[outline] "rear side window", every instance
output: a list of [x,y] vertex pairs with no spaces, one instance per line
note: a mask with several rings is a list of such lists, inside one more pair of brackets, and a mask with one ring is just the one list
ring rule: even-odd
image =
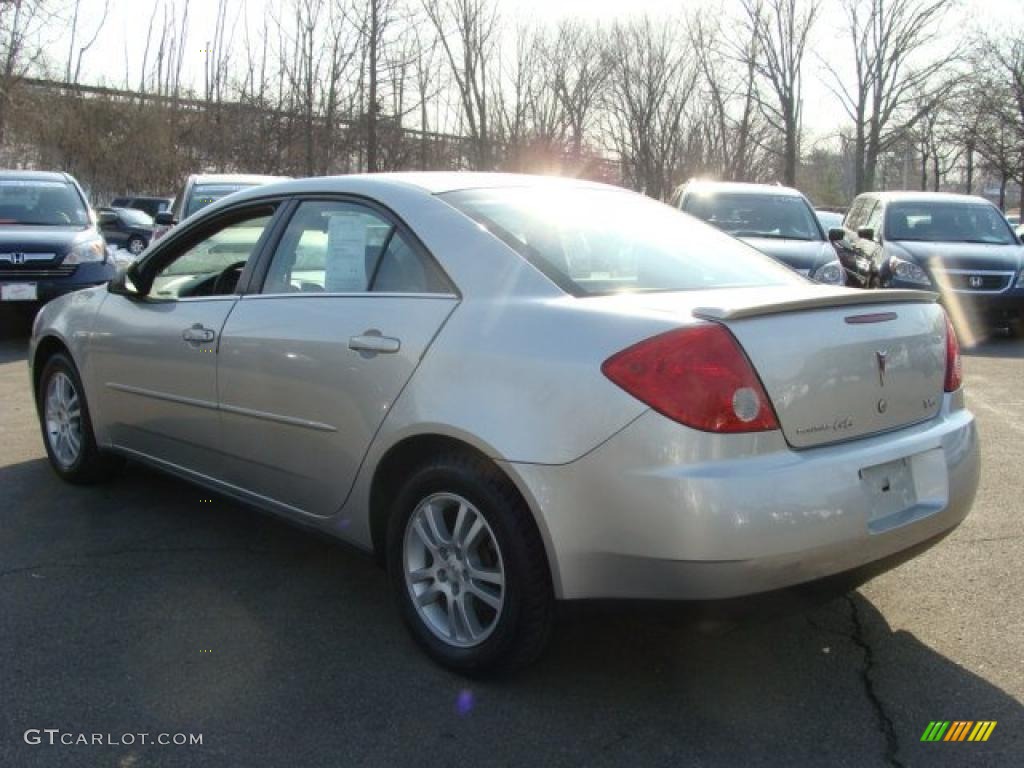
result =
[[680,291],[806,283],[798,275],[762,253],[669,206],[624,190],[559,186],[468,190],[443,194],[442,198],[502,240],[568,293],[578,296],[644,291]]
[[299,292],[362,293],[366,291],[396,293],[451,293],[451,286],[433,260],[410,245],[394,224],[378,212],[363,205],[338,201],[306,201],[301,204],[292,218],[274,254],[262,292],[272,294]]
[[863,197],[859,197],[854,202],[845,220],[844,226],[848,229],[854,231],[859,228],[860,222],[864,220],[865,216],[865,208],[867,200]]

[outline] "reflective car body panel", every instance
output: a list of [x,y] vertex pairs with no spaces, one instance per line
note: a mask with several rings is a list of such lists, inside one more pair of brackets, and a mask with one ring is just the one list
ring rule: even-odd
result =
[[[213,204],[148,249],[138,274],[212,222],[249,207],[277,207],[233,295],[160,300],[97,289],[46,308],[34,328],[30,361],[58,341],[66,342],[82,374],[100,444],[370,550],[381,547],[372,501],[381,465],[411,439],[457,440],[493,460],[519,489],[543,538],[557,597],[716,597],[755,592],[834,573],[920,544],[953,527],[966,515],[977,485],[977,438],[961,392],[943,394],[936,336],[943,316],[932,295],[912,291],[872,292],[812,284],[772,264],[784,283],[769,287],[571,296],[504,242],[437,195],[450,190],[521,185],[572,194],[589,183],[482,174],[402,174],[298,180],[251,189]],[[334,198],[370,202],[414,236],[452,281],[451,293],[260,293],[260,275],[297,200]],[[779,414],[782,429],[735,435],[710,434],[668,420],[602,374],[602,362],[623,349],[669,330],[721,322],[739,339]],[[798,430],[829,415],[834,400],[852,408],[857,428],[833,439]],[[846,323],[849,316],[890,313],[897,317],[879,324]],[[888,380],[879,383],[878,351],[893,355]],[[893,409],[885,419],[876,409],[884,387],[892,391]],[[887,498],[880,486],[888,476],[899,493]],[[913,398],[934,401],[911,414]],[[195,326],[211,337],[188,337]]]
[[[457,297],[283,295],[245,297],[238,303],[221,335],[219,384],[226,480],[301,512],[322,517],[335,514],[347,496],[368,446],[428,347],[457,302]],[[378,353],[349,349],[350,338],[384,333],[402,341],[396,353]]]

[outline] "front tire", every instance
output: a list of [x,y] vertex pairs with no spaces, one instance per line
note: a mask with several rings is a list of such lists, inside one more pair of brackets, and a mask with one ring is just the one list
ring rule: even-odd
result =
[[68,356],[57,352],[46,361],[39,382],[37,397],[38,409],[44,445],[52,468],[65,481],[76,484],[91,484],[108,479],[121,463],[120,459],[103,452],[97,447],[82,383],[76,368]]
[[135,256],[139,255],[144,251],[147,246],[145,239],[136,235],[128,239],[126,249]]
[[550,576],[542,541],[527,507],[508,479],[485,459],[462,453],[442,454],[414,470],[398,494],[391,511],[387,541],[387,560],[390,581],[403,619],[415,640],[435,661],[451,669],[469,675],[512,669],[528,664],[542,652],[550,633],[553,616],[553,599]]

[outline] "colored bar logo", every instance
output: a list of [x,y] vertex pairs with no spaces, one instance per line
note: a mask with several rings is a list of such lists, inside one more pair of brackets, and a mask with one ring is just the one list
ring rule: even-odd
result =
[[980,742],[987,741],[995,728],[997,721],[931,721],[926,728],[920,739],[923,742],[931,742],[944,741],[961,742],[965,741]]

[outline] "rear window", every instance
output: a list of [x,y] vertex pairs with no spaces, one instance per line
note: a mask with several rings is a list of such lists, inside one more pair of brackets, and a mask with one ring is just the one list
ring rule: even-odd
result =
[[250,188],[258,185],[252,184],[239,183],[231,184],[219,184],[197,185],[193,189],[184,214],[185,219],[207,206],[228,195],[241,190]]
[[439,195],[523,256],[570,295],[583,296],[625,292],[682,291],[804,283],[803,278],[767,256],[673,208],[637,194],[615,189],[526,187],[522,188],[467,190]]

